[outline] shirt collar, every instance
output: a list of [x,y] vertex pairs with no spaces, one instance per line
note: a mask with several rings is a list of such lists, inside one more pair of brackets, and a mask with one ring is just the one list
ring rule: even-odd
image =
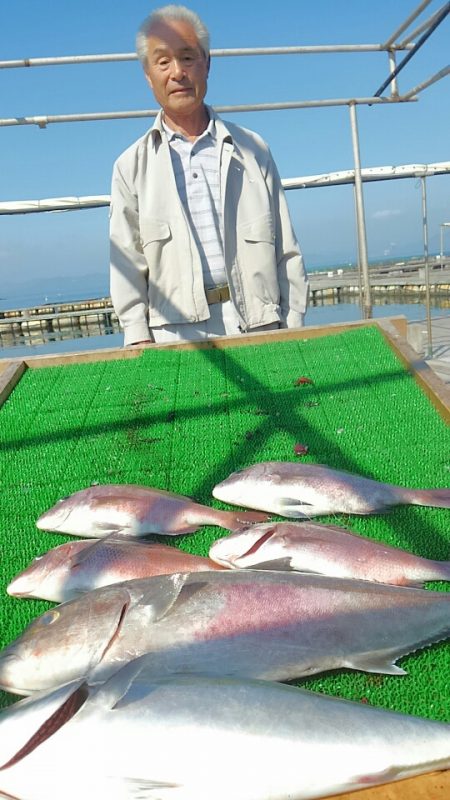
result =
[[[171,129],[164,120],[163,115],[161,115],[160,122],[160,128],[161,132],[164,131],[167,136],[168,141],[171,142],[176,138],[186,141],[188,140],[180,133]],[[214,118],[210,114],[210,118],[207,127],[203,133],[199,135],[195,141],[198,141],[204,137],[210,136],[213,142],[217,141],[216,127]]]
[[[233,144],[233,136],[221,118],[210,105],[205,104],[209,115],[210,120],[207,128],[205,132],[210,130],[214,142],[216,141],[220,143],[225,141]],[[161,141],[162,135],[164,134],[163,121],[163,112],[161,108],[156,116],[153,126],[150,129],[150,134],[154,144],[154,146],[157,146],[157,140]]]

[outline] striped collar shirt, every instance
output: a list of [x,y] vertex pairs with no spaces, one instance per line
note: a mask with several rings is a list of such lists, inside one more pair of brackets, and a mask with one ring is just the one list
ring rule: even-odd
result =
[[210,119],[208,126],[204,133],[192,143],[180,133],[171,130],[163,121],[163,127],[168,138],[173,169],[179,196],[190,224],[200,254],[204,278],[204,283],[206,288],[227,284],[223,244],[223,220],[220,191],[219,150],[216,134],[214,119]]

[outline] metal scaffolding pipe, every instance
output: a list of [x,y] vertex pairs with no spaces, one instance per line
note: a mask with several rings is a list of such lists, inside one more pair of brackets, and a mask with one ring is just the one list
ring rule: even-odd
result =
[[[0,215],[26,214],[31,213],[56,212],[106,207],[110,205],[110,195],[98,195],[94,196],[49,198],[36,200],[8,201],[0,202]],[[374,167],[361,169],[361,182],[371,182],[402,179],[406,178],[431,177],[437,175],[450,174],[450,161],[421,165],[405,165],[394,167]],[[325,174],[282,179],[282,184],[285,190],[304,189],[329,186],[354,184],[355,170],[345,170],[345,171],[326,173]],[[444,226],[450,226],[450,223],[443,223]]]
[[408,91],[407,93],[402,95],[402,99],[410,99],[415,96],[421,91],[446,76],[450,74],[450,65],[441,70],[430,78]]
[[387,86],[389,85],[424,43],[448,14],[450,11],[450,2],[447,2],[442,8],[440,13],[436,17],[435,21],[417,42],[400,63],[380,87],[374,94],[374,97],[379,97]]
[[415,29],[409,33],[407,38],[402,41],[404,42],[397,43],[397,46],[402,45],[403,47],[407,45],[412,43],[420,33],[425,30],[433,23],[437,16],[440,12],[440,8],[436,11],[430,17]]
[[[450,161],[423,165],[408,165],[361,168],[361,178],[363,183],[390,180],[418,178],[424,176],[430,177],[437,175],[450,174]],[[354,183],[355,170],[345,170],[315,175],[283,179],[282,183],[285,190],[320,187],[336,185],[345,185]],[[0,211],[2,204],[0,202]]]
[[444,232],[445,228],[450,228],[450,222],[445,222],[447,223],[441,223],[440,228],[440,263],[441,271],[444,267]]
[[[214,48],[210,51],[212,57],[253,56],[334,53],[367,52],[380,52],[387,49],[384,45],[367,43],[358,45],[352,44],[297,46],[250,48]],[[52,57],[42,57],[7,60],[0,61],[0,69],[7,69],[69,65],[112,62],[137,61],[137,56],[135,52],[130,53],[98,54]],[[392,45],[392,49],[407,50],[413,47],[409,42],[400,46],[396,44]]]
[[355,166],[354,175],[355,199],[357,230],[359,275],[363,285],[363,291],[359,293],[362,298],[362,303],[363,319],[369,319],[372,315],[372,310],[367,245],[363,194],[361,174],[360,154],[356,107],[354,103],[349,105],[354,162]]
[[432,336],[431,313],[430,281],[429,278],[429,262],[428,239],[427,199],[426,190],[426,177],[421,177],[422,199],[422,212],[423,232],[424,254],[425,289],[425,303],[426,311],[427,333],[427,357],[432,358]]
[[394,32],[384,44],[386,48],[390,47],[392,43],[396,40],[398,36],[406,30],[409,26],[426,7],[430,4],[431,0],[423,0],[415,10],[409,16]]
[[[160,109],[143,110],[120,112],[107,112],[76,114],[50,115],[40,115],[28,117],[12,118],[0,118],[0,127],[27,125],[36,125],[41,128],[45,128],[49,124],[72,122],[103,121],[108,120],[156,117]],[[213,106],[218,113],[237,113],[259,111],[285,110],[306,108],[344,106],[351,103],[368,105],[398,102],[404,102],[402,97],[390,98],[342,98],[306,101],[298,101],[275,103],[249,104],[222,106]],[[415,98],[408,98],[407,102],[414,102]]]

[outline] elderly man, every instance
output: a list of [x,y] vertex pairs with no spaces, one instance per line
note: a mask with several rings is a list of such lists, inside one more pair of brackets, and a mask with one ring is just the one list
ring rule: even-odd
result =
[[137,51],[153,94],[161,109],[152,128],[118,158],[113,169],[110,221],[111,255],[111,296],[124,333],[124,345],[155,341],[192,340],[221,335],[303,325],[309,286],[276,166],[265,142],[256,133],[222,120],[204,101],[210,64],[208,31],[195,13],[182,6],[170,5],[153,12],[142,24],[137,37]]

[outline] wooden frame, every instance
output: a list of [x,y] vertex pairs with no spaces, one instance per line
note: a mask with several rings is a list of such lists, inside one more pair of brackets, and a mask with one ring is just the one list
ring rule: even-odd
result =
[[[204,341],[160,345],[156,344],[78,352],[61,355],[34,356],[24,359],[0,359],[0,407],[10,395],[26,370],[30,369],[107,360],[139,358],[144,348],[198,349],[213,348],[223,348],[277,341],[284,341],[301,338],[314,338],[336,334],[363,326],[374,325],[381,331],[388,344],[415,378],[422,389],[446,422],[450,422],[450,390],[406,342],[407,321],[405,317],[393,317],[376,320],[369,320],[350,323],[307,327],[300,329],[288,329],[244,335],[221,337]],[[442,772],[435,772],[408,779],[335,796],[337,800],[444,800],[450,796],[450,770]],[[326,770],[326,763],[320,766]]]

